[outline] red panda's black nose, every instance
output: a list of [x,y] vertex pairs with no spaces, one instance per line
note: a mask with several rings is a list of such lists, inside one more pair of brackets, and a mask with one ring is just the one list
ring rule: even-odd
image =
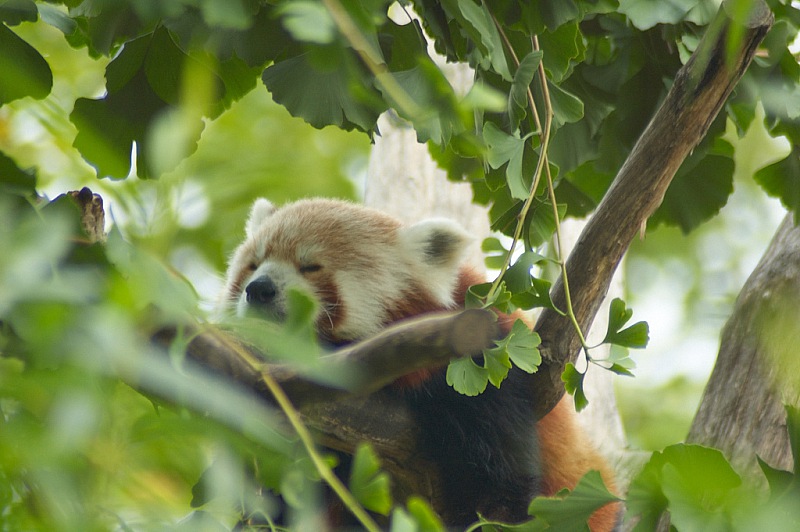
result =
[[254,280],[247,285],[245,289],[246,297],[246,302],[256,305],[264,305],[271,304],[274,300],[278,292],[277,287],[270,277],[266,276],[262,276]]

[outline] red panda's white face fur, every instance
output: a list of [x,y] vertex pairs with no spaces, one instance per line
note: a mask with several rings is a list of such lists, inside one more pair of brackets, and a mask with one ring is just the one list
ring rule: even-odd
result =
[[253,206],[246,227],[246,239],[235,251],[228,268],[225,290],[225,306],[239,315],[252,313],[277,320],[285,316],[287,287],[298,287],[318,299],[317,329],[324,338],[335,341],[357,340],[374,334],[391,322],[428,311],[451,308],[463,252],[470,239],[463,229],[450,220],[434,219],[408,226],[376,210],[342,201],[319,199],[302,200],[277,209],[265,199],[258,199]]

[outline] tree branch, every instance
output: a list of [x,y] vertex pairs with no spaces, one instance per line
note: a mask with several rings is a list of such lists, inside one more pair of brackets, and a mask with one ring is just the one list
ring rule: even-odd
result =
[[785,219],[767,250],[740,293],[733,312],[723,331],[718,358],[686,441],[716,447],[723,451],[737,469],[748,474],[761,474],[755,459],[756,454],[775,468],[792,470],[792,459],[786,427],[785,403],[800,408],[800,330],[796,327],[800,320],[800,228],[794,226],[791,213]]
[[[404,375],[418,370],[445,365],[453,358],[479,355],[499,334],[495,315],[489,310],[473,309],[459,312],[429,315],[397,324],[366,340],[338,350],[321,358],[318,364],[305,370],[286,364],[267,364],[260,352],[221,330],[210,325],[196,334],[188,344],[186,352],[188,359],[217,374],[225,376],[249,389],[254,390],[270,402],[272,399],[263,384],[262,373],[267,372],[281,387],[296,407],[301,409],[311,404],[336,400],[351,396],[364,396],[381,389]],[[154,335],[155,342],[168,346],[176,337],[176,329],[163,329]]]
[[[740,43],[733,53],[728,50],[728,37],[735,22],[729,17],[724,3],[691,58],[679,72],[665,100],[639,139],[606,195],[583,231],[567,262],[567,271],[575,315],[583,331],[588,330],[607,291],[616,268],[633,239],[660,204],[673,177],[685,158],[702,139],[732,90],[749,65],[759,44],[775,20],[765,3],[759,1],[746,24]],[[532,376],[531,389],[540,418],[559,401],[564,392],[561,375],[567,363],[575,361],[580,348],[579,338],[566,317],[547,309],[539,317],[535,329],[541,335],[543,363],[538,372]],[[551,291],[552,300],[558,308],[565,308],[563,284],[560,278]]]

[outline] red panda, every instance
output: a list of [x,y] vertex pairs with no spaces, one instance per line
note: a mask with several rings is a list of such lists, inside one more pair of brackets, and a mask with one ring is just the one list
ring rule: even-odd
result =
[[[223,305],[241,315],[251,314],[278,321],[286,315],[286,287],[296,286],[313,295],[320,302],[315,328],[324,343],[340,345],[370,337],[393,322],[425,313],[463,307],[466,288],[484,281],[478,273],[462,264],[462,255],[471,238],[455,222],[436,218],[408,226],[379,211],[343,201],[319,199],[303,200],[277,208],[265,199],[256,200],[246,225],[246,239],[235,251],[228,266]],[[513,370],[499,389],[491,387],[477,397],[463,397],[446,384],[444,367],[402,379],[391,388],[406,399],[422,430],[421,450],[438,466],[444,482],[441,508],[436,508],[448,526],[465,526],[475,521],[478,514],[497,521],[520,522],[528,519],[527,507],[535,495],[553,495],[563,488],[573,488],[588,470],[597,469],[613,491],[613,473],[579,431],[568,397],[537,423],[532,420],[533,405],[524,389],[527,381],[519,370]],[[613,530],[620,510],[614,503],[597,510],[590,520],[592,531]],[[501,316],[501,325],[508,331],[512,320]]]

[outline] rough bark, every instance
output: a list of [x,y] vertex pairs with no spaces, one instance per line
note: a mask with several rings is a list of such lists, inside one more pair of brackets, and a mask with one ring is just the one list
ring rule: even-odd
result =
[[791,470],[793,463],[787,434],[785,404],[800,407],[800,306],[800,227],[794,226],[790,213],[785,219],[758,265],[747,281],[738,298],[732,315],[723,330],[718,358],[688,436],[689,442],[712,446],[723,451],[737,470],[749,475],[760,475],[756,454],[775,468]]

